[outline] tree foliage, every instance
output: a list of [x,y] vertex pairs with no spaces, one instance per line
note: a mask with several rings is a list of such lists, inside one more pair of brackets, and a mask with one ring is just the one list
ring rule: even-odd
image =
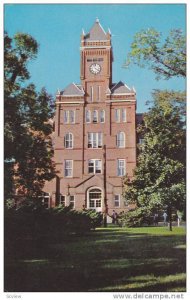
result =
[[169,34],[162,43],[162,34],[152,28],[151,29],[143,30],[135,34],[134,39],[131,45],[131,50],[128,55],[125,63],[123,67],[128,67],[132,63],[136,64],[141,67],[148,67],[154,71],[157,76],[157,79],[163,78],[168,79],[172,77],[186,77],[186,40],[184,35],[181,30],[177,29],[171,30]]
[[34,38],[27,34],[18,33],[12,39],[5,32],[4,43],[4,47],[5,51],[4,56],[4,122],[5,166],[5,186],[6,198],[12,193],[12,187],[11,183],[16,183],[16,188],[22,187],[27,195],[34,195],[41,190],[44,184],[45,180],[49,180],[53,178],[55,173],[54,166],[51,159],[53,154],[51,140],[50,136],[52,132],[52,126],[49,122],[53,115],[52,105],[52,97],[48,94],[44,88],[39,92],[37,92],[35,86],[26,82],[30,77],[27,64],[32,59],[36,57],[38,49],[38,45]]
[[[184,118],[181,114],[180,107],[174,104],[165,97],[165,91],[154,91],[154,98],[155,100],[154,105],[144,117],[144,122],[138,129],[144,137],[144,141],[140,148],[140,153],[138,158],[137,167],[134,174],[134,179],[130,182],[126,177],[125,186],[125,197],[127,203],[135,202],[138,207],[146,208],[148,212],[158,209],[162,209],[167,207],[169,216],[171,213],[171,209],[175,208],[180,210],[184,209],[185,201],[185,176],[186,172],[185,163],[186,159],[185,140],[185,122]],[[170,99],[173,99],[174,95],[172,91]]]

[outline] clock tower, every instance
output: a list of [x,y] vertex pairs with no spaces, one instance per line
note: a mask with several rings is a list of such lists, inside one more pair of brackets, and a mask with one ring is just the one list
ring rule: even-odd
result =
[[46,183],[44,190],[49,199],[45,198],[44,201],[48,201],[48,206],[62,205],[65,206],[70,205],[77,210],[86,209],[91,209],[110,214],[114,210],[118,213],[122,211],[126,211],[132,207],[126,207],[123,195],[123,178],[127,177],[132,180],[135,166],[136,166],[136,91],[121,81],[114,83],[112,81],[112,69],[113,57],[110,31],[105,32],[97,18],[91,29],[88,33],[82,32],[80,44],[80,84],[72,82],[63,89],[58,91],[56,98],[55,129],[53,137],[54,149],[54,159],[58,173],[54,181]]
[[80,73],[81,83],[86,94],[86,102],[95,102],[100,101],[100,98],[103,99],[107,89],[111,87],[112,81],[112,64],[113,58],[111,40],[111,35],[110,30],[106,33],[102,27],[98,19],[97,18],[94,24],[89,33],[85,34],[84,31],[82,32],[81,39],[80,55],[81,59]]

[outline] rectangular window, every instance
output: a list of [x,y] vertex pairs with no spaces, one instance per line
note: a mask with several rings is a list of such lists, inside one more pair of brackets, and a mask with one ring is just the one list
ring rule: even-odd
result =
[[70,124],[68,123],[74,124],[75,122],[75,111],[71,110],[69,110],[71,111],[68,110],[64,111],[64,123],[66,124]]
[[116,207],[120,207],[120,196],[121,195],[117,194],[115,195],[114,196],[114,206]]
[[50,194],[45,192],[41,192],[43,193],[39,196],[38,197],[41,201],[42,205],[46,208],[49,208],[50,196]]
[[120,132],[117,134],[116,143],[117,147],[120,148],[124,148],[125,146],[125,133],[124,132]]
[[88,161],[88,173],[93,174],[101,173],[102,171],[102,161],[99,159],[92,159]]
[[64,111],[64,122],[65,124],[69,123],[69,111]]
[[72,177],[73,173],[73,161],[71,160],[65,160],[65,166],[64,170],[65,174],[65,177]]
[[70,194],[69,201],[69,205],[73,208],[75,208],[75,196],[71,196]]
[[120,109],[115,109],[115,120],[116,122],[120,122]]
[[93,87],[91,85],[90,90],[90,101],[93,102]]
[[76,123],[75,122],[75,111],[71,110],[70,112],[69,110],[70,122],[72,124]]
[[118,159],[117,164],[117,175],[120,176],[125,176],[126,174],[126,166],[125,159]]
[[100,123],[104,123],[105,121],[105,112],[106,111],[102,110],[100,112]]
[[88,148],[102,148],[103,143],[102,138],[102,133],[88,133]]
[[127,117],[126,112],[127,114],[126,108],[123,108],[121,112],[122,114],[122,122],[127,122]]
[[64,208],[66,205],[66,196],[61,194],[59,196],[59,205],[62,205]]
[[97,89],[97,101],[100,101],[101,93],[101,86],[98,86]]
[[86,123],[90,123],[91,121],[91,114],[90,110],[86,110]]

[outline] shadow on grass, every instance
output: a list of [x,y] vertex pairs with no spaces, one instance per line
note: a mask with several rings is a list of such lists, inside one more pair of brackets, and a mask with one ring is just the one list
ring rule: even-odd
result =
[[127,231],[120,228],[111,228],[94,231],[85,236],[75,236],[63,238],[61,242],[37,240],[28,242],[24,241],[17,241],[16,248],[11,249],[9,244],[5,258],[5,290],[11,292],[66,292],[109,291],[131,291],[136,292],[140,291],[144,292],[153,291],[157,292],[172,291],[185,291],[185,272],[186,262],[185,249],[180,246],[185,244],[185,239],[184,235],[177,235],[173,234],[168,236],[156,235],[150,235],[148,230],[143,233],[138,233],[138,230]]

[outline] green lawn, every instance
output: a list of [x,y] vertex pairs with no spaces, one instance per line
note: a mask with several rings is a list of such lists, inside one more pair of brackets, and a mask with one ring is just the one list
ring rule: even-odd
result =
[[120,228],[111,226],[107,228],[100,228],[84,236],[72,236],[59,242],[57,241],[46,243],[38,241],[34,242],[28,241],[23,243],[18,241],[14,254],[10,253],[5,254],[5,290],[11,292],[30,292],[34,291],[45,292],[64,292],[68,291],[77,292],[123,291],[132,292],[174,292],[185,291],[186,287],[186,246],[185,229],[175,227],[171,233],[166,227],[128,228]]

